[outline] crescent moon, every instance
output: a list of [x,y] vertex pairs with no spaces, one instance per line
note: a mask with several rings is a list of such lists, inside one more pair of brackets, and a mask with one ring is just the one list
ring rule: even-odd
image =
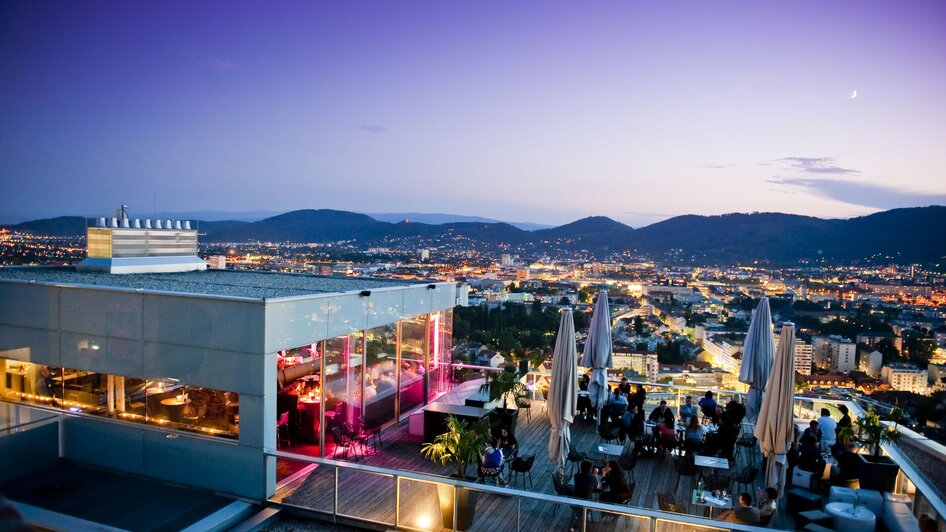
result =
[[850,99],[854,100],[857,96],[858,95],[857,90],[852,90],[852,92],[850,96]]

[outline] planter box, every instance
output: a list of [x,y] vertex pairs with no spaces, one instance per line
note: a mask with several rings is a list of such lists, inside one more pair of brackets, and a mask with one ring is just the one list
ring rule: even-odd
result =
[[884,456],[878,456],[858,454],[861,461],[859,475],[860,489],[873,490],[880,492],[892,492],[895,488],[896,480],[901,468],[888,457]]
[[443,527],[449,530],[453,528],[454,510],[456,510],[456,520],[457,530],[468,530],[472,525],[475,515],[475,509],[477,498],[477,492],[464,488],[456,488],[456,508],[454,508],[454,487],[448,485],[438,484],[437,487]]

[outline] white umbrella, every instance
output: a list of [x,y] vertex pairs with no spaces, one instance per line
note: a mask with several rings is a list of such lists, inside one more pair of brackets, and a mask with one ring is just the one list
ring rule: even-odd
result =
[[766,486],[776,488],[781,495],[786,485],[787,453],[794,436],[793,417],[794,387],[794,352],[795,336],[794,323],[785,323],[782,328],[778,348],[755,428],[754,434],[759,441],[761,451],[767,459],[766,476]]
[[547,404],[551,427],[548,447],[550,462],[558,464],[557,471],[563,473],[570,442],[570,425],[574,422],[577,406],[577,350],[575,342],[575,330],[571,308],[564,308],[561,319],[553,355],[551,375]]
[[763,393],[771,371],[775,349],[772,318],[769,303],[767,297],[762,297],[752,318],[744,345],[739,377],[739,381],[749,385],[749,391],[747,397],[747,420],[754,423],[758,418],[762,402]]
[[590,401],[599,411],[603,407],[608,395],[607,378],[607,369],[612,368],[612,352],[611,321],[607,290],[601,290],[596,301],[586,342],[584,347],[581,365],[592,369],[591,377],[588,389]]

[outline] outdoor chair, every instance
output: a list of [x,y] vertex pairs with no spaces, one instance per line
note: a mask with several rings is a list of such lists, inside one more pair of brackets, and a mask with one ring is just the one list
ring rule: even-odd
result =
[[288,411],[281,414],[276,425],[277,433],[277,448],[279,443],[285,441],[287,445],[291,443],[289,436],[289,413]]
[[500,479],[500,475],[502,471],[502,467],[495,468],[491,467],[485,467],[480,465],[478,470],[480,479],[486,481],[491,481],[498,484]]
[[531,422],[531,402],[525,399],[517,399],[517,406],[520,411],[524,411],[526,415],[528,422],[532,423]]
[[686,456],[680,456],[674,458],[674,467],[678,475],[674,490],[675,491],[678,489],[681,477],[685,476],[690,478],[692,484],[692,480],[700,470],[695,465],[692,457]]
[[744,451],[746,454],[746,460],[747,466],[752,466],[754,463],[753,452],[757,439],[751,433],[747,433],[740,436],[736,441],[736,447],[737,445],[735,456],[737,459]]
[[358,419],[361,431],[367,434],[372,441],[372,447],[377,451],[382,446],[381,433],[380,429],[377,427],[371,427],[364,416],[360,416]]
[[607,423],[603,422],[600,424],[598,432],[602,440],[609,443],[618,439],[618,432],[617,427]]
[[661,511],[677,513],[686,513],[683,508],[678,505],[673,495],[669,493],[656,493],[658,506]]
[[588,459],[587,458],[586,454],[578,451],[574,445],[572,445],[566,458],[568,463],[567,474],[571,475],[570,474],[572,469],[574,468],[584,460]]
[[557,495],[562,496],[573,496],[574,494],[573,489],[568,484],[563,474],[557,471],[553,471],[552,476],[554,489]]
[[[331,430],[336,447],[343,447],[345,451],[344,457],[347,461],[349,452],[350,450],[354,456],[356,462],[358,460],[357,448],[354,442],[345,434],[339,426],[333,426]],[[337,450],[335,454],[337,455]]]
[[627,453],[619,458],[619,464],[625,472],[629,486],[632,482],[636,482],[634,474],[634,470],[636,466],[638,455],[632,452],[633,453]]
[[524,458],[520,457],[513,459],[510,466],[511,476],[511,483],[514,484],[517,475],[522,478],[522,486],[525,487],[525,480],[527,475],[529,481],[530,487],[534,486],[531,474],[531,470],[534,464],[535,455],[530,455]]
[[746,492],[752,493],[754,491],[752,488],[758,476],[759,470],[758,468],[746,466],[742,469],[734,476],[732,480],[735,485],[735,487],[746,486]]
[[368,445],[367,441],[369,437],[367,433],[359,428],[357,428],[350,422],[343,423],[342,428],[345,434],[353,443],[361,446],[362,457],[366,454]]

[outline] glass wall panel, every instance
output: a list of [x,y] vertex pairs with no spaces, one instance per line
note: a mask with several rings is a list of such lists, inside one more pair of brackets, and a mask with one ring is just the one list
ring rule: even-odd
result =
[[449,390],[450,386],[450,367],[452,360],[451,348],[452,336],[452,309],[432,313],[430,319],[429,333],[430,337],[429,344],[428,373],[428,400],[431,401],[439,395]]
[[58,408],[72,412],[95,415],[217,436],[236,438],[239,433],[239,397],[238,393],[187,386],[174,379],[147,380],[114,375],[0,359],[0,397],[8,401],[29,402]]
[[426,380],[425,376],[426,368],[425,356],[427,335],[427,316],[414,317],[400,321],[401,329],[399,386],[400,392],[399,396],[400,404],[399,411],[402,417],[410,411],[423,404],[426,396],[425,386]]
[[364,413],[365,422],[368,427],[376,427],[394,419],[395,415],[395,402],[397,393],[396,368],[396,352],[397,328],[395,324],[383,326],[366,330],[366,378],[364,396],[365,400]]
[[325,416],[328,431],[335,426],[341,427],[347,422],[357,424],[362,414],[361,405],[363,332],[352,334],[325,341],[325,383],[324,396],[326,412]]
[[321,341],[306,346],[302,346],[277,353],[277,394],[276,398],[277,446],[298,453],[319,456],[321,451],[320,440],[322,398],[322,354],[325,346]]

